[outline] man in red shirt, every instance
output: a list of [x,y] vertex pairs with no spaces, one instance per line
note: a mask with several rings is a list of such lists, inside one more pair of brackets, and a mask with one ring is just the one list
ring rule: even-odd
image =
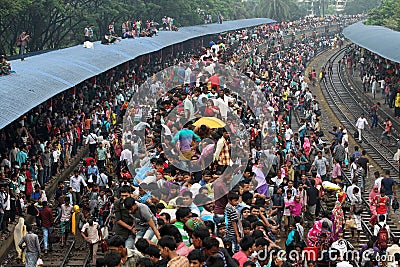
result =
[[379,215],[384,215],[385,217],[385,222],[386,220],[386,215],[388,214],[388,210],[389,196],[388,198],[385,194],[385,190],[382,188],[379,195],[375,197],[376,207],[377,215],[379,219]]
[[43,237],[44,241],[44,253],[47,254],[48,252],[48,240],[49,232],[50,234],[53,230],[53,226],[54,220],[52,213],[52,211],[48,206],[47,201],[43,201],[42,206],[43,204],[43,207],[39,214],[42,224]]
[[380,143],[382,144],[385,139],[388,143],[389,146],[390,144],[390,138],[392,135],[391,131],[392,127],[392,123],[389,118],[386,118],[385,125],[385,129],[381,136],[381,138]]

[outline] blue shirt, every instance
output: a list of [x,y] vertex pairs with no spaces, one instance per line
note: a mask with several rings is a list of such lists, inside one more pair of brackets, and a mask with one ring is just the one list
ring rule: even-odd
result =
[[140,203],[145,204],[148,198],[149,199],[151,196],[150,192],[147,192],[147,193],[139,197],[139,199],[138,199]]
[[28,156],[26,152],[22,151],[19,151],[16,156],[16,160],[21,168],[22,163],[25,163],[27,159]]
[[31,198],[36,201],[40,199],[40,192],[41,191],[37,192],[36,191],[32,193]]
[[89,166],[88,169],[88,175],[93,174],[95,174],[97,176],[99,173],[98,167],[97,166],[91,167],[93,166]]

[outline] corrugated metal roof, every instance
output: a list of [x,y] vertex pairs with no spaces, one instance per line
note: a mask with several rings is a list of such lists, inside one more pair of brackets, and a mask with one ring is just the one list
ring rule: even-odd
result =
[[28,111],[54,96],[92,77],[144,54],[150,53],[171,45],[198,37],[275,22],[276,21],[266,18],[256,18],[243,20],[227,21],[222,24],[211,24],[179,28],[179,32],[160,31],[158,36],[151,38],[125,39],[121,42],[111,45],[102,45],[98,42],[94,42],[94,49],[86,49],[81,45],[54,51],[31,57],[22,62],[17,60],[11,62],[12,68],[17,74],[0,77],[0,128],[4,127]]
[[392,30],[388,28],[380,26],[372,26],[366,25],[362,22],[358,22],[345,28],[343,31],[345,37],[350,40],[354,43],[368,50],[379,55],[384,58],[388,59],[392,61],[400,63],[400,32]]

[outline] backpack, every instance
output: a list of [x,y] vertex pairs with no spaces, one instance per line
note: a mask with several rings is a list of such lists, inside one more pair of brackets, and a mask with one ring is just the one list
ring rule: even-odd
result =
[[355,203],[354,212],[357,215],[361,214],[363,210],[364,206],[363,208],[363,204],[362,201],[358,199]]
[[377,244],[380,249],[386,249],[388,246],[388,242],[389,238],[388,231],[386,228],[386,224],[382,225],[384,226],[377,225],[381,228],[380,229],[378,232],[378,236],[377,234],[378,239]]

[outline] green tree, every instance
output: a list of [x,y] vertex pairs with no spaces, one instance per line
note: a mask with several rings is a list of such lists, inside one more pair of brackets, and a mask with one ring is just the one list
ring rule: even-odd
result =
[[366,24],[373,25],[377,25],[387,27],[396,30],[400,30],[400,1],[396,0],[383,0],[379,6],[373,9],[368,13],[369,17]]
[[355,0],[351,1],[348,1],[346,4],[344,11],[345,14],[353,15],[367,12],[378,5],[380,1],[381,0]]
[[212,15],[215,22],[217,17],[220,12],[225,20],[240,19],[254,16],[248,9],[244,2],[235,0],[114,0],[1,0],[0,11],[0,53],[13,54],[17,53],[15,44],[17,36],[24,30],[32,34],[27,48],[31,51],[59,48],[78,44],[82,42],[84,27],[90,24],[95,24],[95,39],[99,39],[107,30],[109,23],[114,21],[116,32],[121,32],[121,24],[128,19],[135,20],[140,19],[144,23],[149,19],[160,23],[163,15],[173,17],[177,26],[197,25],[203,22],[203,15],[200,10]]
[[255,3],[253,12],[259,17],[267,17],[279,21],[291,20],[296,19],[301,16],[302,13],[297,3],[292,0],[261,0]]

